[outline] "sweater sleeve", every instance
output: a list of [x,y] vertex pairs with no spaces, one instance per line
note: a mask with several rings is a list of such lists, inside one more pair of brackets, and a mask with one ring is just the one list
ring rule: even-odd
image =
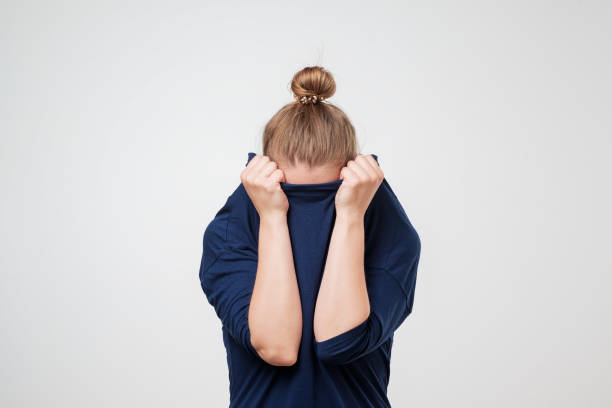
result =
[[250,246],[231,244],[227,241],[230,212],[231,197],[206,228],[203,239],[203,250],[199,273],[201,287],[208,301],[213,307],[222,324],[228,331],[229,335],[251,355],[260,358],[257,352],[252,345],[248,321],[248,312],[257,270],[257,255]]
[[371,251],[386,254],[384,263],[376,264],[376,259],[366,258],[365,267],[366,284],[370,303],[370,314],[364,321],[352,328],[329,339],[319,342],[315,340],[315,351],[319,359],[327,363],[338,364],[348,364],[374,351],[388,340],[412,311],[421,245],[420,239],[394,195],[387,193],[392,207],[381,205],[380,212],[388,219],[375,218],[376,223],[381,232],[375,234],[376,243]]
[[[315,341],[315,348],[318,358],[326,363],[341,364],[348,364],[366,355],[375,350],[388,340],[411,312],[414,295],[414,288],[412,287],[409,293],[405,293],[390,274],[384,270],[371,269],[366,272],[368,276],[367,281],[368,294],[370,301],[370,314],[362,323],[342,333],[321,342]],[[411,274],[416,277],[416,261],[411,268]]]

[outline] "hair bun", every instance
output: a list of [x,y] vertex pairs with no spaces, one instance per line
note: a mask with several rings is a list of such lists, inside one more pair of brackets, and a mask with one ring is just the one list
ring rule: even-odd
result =
[[310,102],[315,103],[324,99],[331,97],[335,92],[336,87],[334,79],[331,73],[322,67],[318,66],[306,67],[296,73],[291,82],[291,89],[297,101],[302,103],[306,103]]

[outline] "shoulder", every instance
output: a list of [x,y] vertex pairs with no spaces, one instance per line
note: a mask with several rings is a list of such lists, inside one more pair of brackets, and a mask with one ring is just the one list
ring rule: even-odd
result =
[[421,240],[405,210],[386,178],[385,178],[374,196],[365,216],[366,248],[366,262],[371,266],[383,268],[393,274],[399,274],[398,279],[404,281],[420,255],[421,247]]
[[231,211],[233,217],[241,218],[242,217],[248,217],[252,216],[254,211],[256,214],[256,210],[242,183],[240,183],[234,190],[228,198],[229,203]]
[[256,210],[241,182],[227,198],[224,204],[216,213],[205,229],[203,241],[204,251],[209,254],[208,258],[213,259],[225,249],[256,245],[259,219]]
[[421,242],[419,235],[407,214],[403,206],[386,179],[385,179],[382,185],[384,194],[389,202],[392,214],[396,217],[397,227],[395,230],[396,235],[395,242],[401,242],[416,251],[420,251]]
[[[419,240],[418,234],[406,212],[402,204],[396,195],[386,178],[385,177],[374,196],[366,212],[365,217],[366,224],[384,226],[387,236],[391,231],[398,238],[409,239],[410,241]],[[416,245],[418,242],[411,242]]]

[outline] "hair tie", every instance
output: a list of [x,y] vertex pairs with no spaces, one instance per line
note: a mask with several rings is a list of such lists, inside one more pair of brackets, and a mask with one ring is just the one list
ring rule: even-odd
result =
[[305,104],[310,103],[315,104],[324,100],[325,98],[319,95],[305,96],[300,97],[296,95],[295,97],[297,101],[301,103],[301,104]]

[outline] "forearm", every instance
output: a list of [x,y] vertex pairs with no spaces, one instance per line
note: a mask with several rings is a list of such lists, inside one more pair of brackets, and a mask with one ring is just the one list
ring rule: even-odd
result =
[[324,271],[316,302],[314,318],[314,332],[316,341],[323,341],[342,333],[356,326],[366,320],[370,312],[370,306],[365,278],[364,265],[364,224],[362,215],[344,215],[339,213],[337,215],[329,247]]
[[249,309],[249,323],[252,344],[265,359],[269,359],[272,364],[283,365],[290,365],[297,356],[302,332],[302,314],[300,298],[294,264],[286,213],[272,216],[264,216],[260,218],[258,253],[258,268]]

